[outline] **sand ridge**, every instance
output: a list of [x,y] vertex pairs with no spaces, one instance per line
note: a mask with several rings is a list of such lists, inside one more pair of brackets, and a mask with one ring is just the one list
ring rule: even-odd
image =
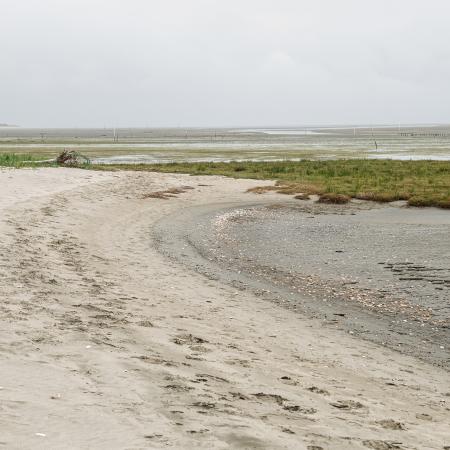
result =
[[[249,201],[245,190],[259,182],[210,177],[124,172],[99,173],[70,169],[40,169],[31,171],[1,171],[0,231],[1,385],[0,443],[6,448],[113,449],[176,448],[311,449],[440,449],[449,444],[448,374],[435,367],[330,329],[247,293],[205,277],[160,254],[151,238],[151,226],[163,217],[181,208],[221,201]],[[170,198],[151,198],[150,193],[191,186]]]

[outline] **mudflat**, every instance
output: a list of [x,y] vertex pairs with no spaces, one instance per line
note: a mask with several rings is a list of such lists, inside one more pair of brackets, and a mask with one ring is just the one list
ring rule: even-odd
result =
[[346,205],[322,204],[314,201],[285,200],[290,196],[250,195],[248,202],[210,204],[184,210],[165,217],[155,228],[162,250],[167,254],[208,276],[247,290],[299,313],[322,320],[323,325],[338,328],[401,352],[416,356],[446,368],[450,369],[450,212],[434,208],[409,208],[402,202],[383,204],[355,200]]
[[131,163],[135,162],[152,163],[165,162],[250,160],[255,161],[273,161],[289,159],[316,159],[366,158],[411,160],[450,160],[448,152],[449,145],[450,129],[449,125],[423,126],[418,125],[399,128],[385,127],[341,127],[228,129],[224,128],[209,129],[193,128],[129,128],[114,129],[96,128],[54,129],[42,128],[0,127],[0,152],[27,153],[55,156],[65,148],[78,149],[95,161],[103,163]]
[[[235,280],[217,275],[215,267],[234,276],[236,265],[225,268],[217,264],[218,246],[203,250],[192,241],[189,222],[182,234],[179,227],[162,226],[202,207],[206,216],[221,207],[245,208],[256,202],[258,218],[268,214],[267,200],[278,205],[286,200],[276,193],[257,200],[245,190],[261,183],[255,181],[139,172],[94,172],[71,169],[1,170],[0,225],[1,388],[0,443],[6,448],[110,449],[171,448],[320,449],[441,449],[450,444],[448,431],[450,388],[446,369],[349,333],[345,327],[335,327],[305,310],[286,307],[288,295],[277,302]],[[242,247],[242,258],[250,258],[250,248]],[[253,233],[244,220],[242,235]],[[182,243],[185,238],[184,248],[175,249],[170,243]],[[197,251],[198,265],[191,264]],[[226,225],[224,237],[231,236]],[[204,239],[209,237],[206,224]]]

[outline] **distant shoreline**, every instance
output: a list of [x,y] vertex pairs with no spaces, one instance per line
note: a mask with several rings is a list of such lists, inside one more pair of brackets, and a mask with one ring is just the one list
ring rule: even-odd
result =
[[239,160],[253,161],[300,160],[311,159],[320,160],[361,158],[407,160],[450,160],[450,125],[405,126],[358,126],[340,127],[296,127],[239,129],[235,128],[71,128],[62,129],[11,127],[0,127],[0,153],[23,153],[53,156],[68,148],[74,148],[94,161],[98,158],[103,162],[155,163],[164,162],[234,161]]

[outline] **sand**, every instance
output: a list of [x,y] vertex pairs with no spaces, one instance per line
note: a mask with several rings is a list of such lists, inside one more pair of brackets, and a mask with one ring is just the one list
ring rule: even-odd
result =
[[[450,444],[449,427],[450,417],[448,372],[343,332],[323,327],[319,321],[302,316],[247,292],[211,279],[160,253],[151,229],[166,216],[184,208],[222,202],[249,202],[245,190],[259,182],[221,178],[145,173],[105,173],[66,169],[0,170],[0,305],[1,309],[0,446],[10,449],[139,449],[143,448],[268,449],[441,449]],[[168,199],[148,198],[146,194],[182,186],[193,187]]]

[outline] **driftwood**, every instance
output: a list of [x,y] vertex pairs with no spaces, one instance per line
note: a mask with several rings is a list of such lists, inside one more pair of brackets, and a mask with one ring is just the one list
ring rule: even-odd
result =
[[89,164],[90,162],[89,158],[73,150],[65,150],[57,156],[56,161],[57,165],[71,166],[75,166],[85,164]]

